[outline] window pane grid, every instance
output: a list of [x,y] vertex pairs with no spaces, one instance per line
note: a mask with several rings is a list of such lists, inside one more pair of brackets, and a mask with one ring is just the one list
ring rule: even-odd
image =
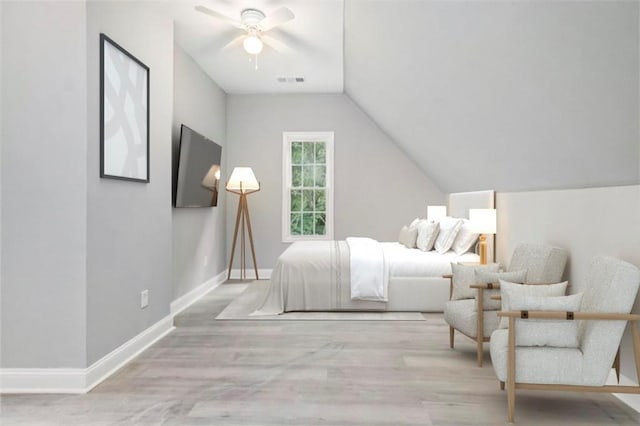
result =
[[326,149],[325,142],[307,141],[293,141],[290,146],[291,162],[291,181],[288,186],[290,197],[290,229],[291,235],[326,235],[326,192],[327,188],[326,175]]

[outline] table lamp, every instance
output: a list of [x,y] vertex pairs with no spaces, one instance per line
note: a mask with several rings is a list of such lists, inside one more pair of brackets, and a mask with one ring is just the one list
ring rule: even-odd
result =
[[446,217],[447,213],[447,207],[443,205],[428,205],[427,208],[427,220],[432,221],[438,221],[443,218]]
[[479,240],[480,240],[479,252],[480,256],[480,264],[487,264],[487,250],[486,235],[496,234],[496,209],[470,209],[469,212],[470,227],[473,232],[480,234]]

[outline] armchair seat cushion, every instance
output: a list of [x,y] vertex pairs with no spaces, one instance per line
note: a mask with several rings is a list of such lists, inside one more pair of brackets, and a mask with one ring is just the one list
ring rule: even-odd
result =
[[[516,383],[580,385],[604,385],[604,383],[599,384],[587,383],[583,375],[583,355],[580,349],[574,348],[534,347],[516,347]],[[498,329],[492,333],[490,341],[490,351],[492,363],[497,376],[500,381],[506,382],[507,376],[508,341],[508,329]]]
[[[445,304],[444,315],[445,321],[452,327],[465,334],[470,337],[477,337],[477,312],[474,308],[475,304],[477,303],[475,299],[458,300],[450,301]],[[498,328],[499,320],[497,313],[499,311],[484,311],[483,322],[483,335],[487,337],[490,336],[492,332]]]

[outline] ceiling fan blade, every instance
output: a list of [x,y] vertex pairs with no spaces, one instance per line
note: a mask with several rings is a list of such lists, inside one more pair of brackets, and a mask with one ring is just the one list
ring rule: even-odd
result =
[[275,38],[268,35],[262,34],[261,39],[263,40],[264,44],[272,48],[279,53],[288,53],[293,50],[285,43]]
[[294,19],[295,16],[291,10],[283,6],[270,14],[265,18],[259,22],[259,26],[262,31],[267,31],[277,26]]
[[199,5],[195,7],[195,10],[220,20],[241,29],[244,29],[244,25],[239,21],[203,6]]
[[243,41],[246,36],[246,34],[242,34],[242,35],[236,37],[224,46],[223,45],[222,50],[226,50],[234,47],[241,46]]

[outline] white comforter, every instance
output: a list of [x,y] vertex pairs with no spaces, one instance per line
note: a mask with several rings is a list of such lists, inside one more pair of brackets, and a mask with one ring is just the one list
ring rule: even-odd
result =
[[[344,241],[302,241],[294,243],[281,254],[273,270],[267,292],[263,301],[252,315],[270,315],[293,311],[386,311],[388,302],[375,300],[352,300],[351,295],[351,276],[350,245]],[[477,261],[477,255],[470,253],[459,256],[452,252],[441,255],[432,252],[426,253],[416,249],[408,249],[398,243],[385,243],[378,243],[382,249],[387,269],[383,276],[388,278],[390,287],[394,285],[394,280],[438,278],[451,272],[450,262],[461,261]],[[379,296],[379,283],[374,286]],[[386,301],[387,292],[383,292]]]
[[441,254],[439,254],[434,251],[424,252],[418,249],[409,249],[397,242],[381,242],[386,261],[389,265],[389,275],[391,279],[403,277],[441,277],[442,275],[451,273],[451,263],[464,262],[479,262],[479,257],[474,253],[466,253],[459,255],[452,251]]
[[351,300],[384,301],[388,300],[387,293],[389,277],[389,267],[384,254],[383,246],[376,240],[369,238],[362,238],[350,237],[345,239],[349,246],[350,256],[350,276]]

